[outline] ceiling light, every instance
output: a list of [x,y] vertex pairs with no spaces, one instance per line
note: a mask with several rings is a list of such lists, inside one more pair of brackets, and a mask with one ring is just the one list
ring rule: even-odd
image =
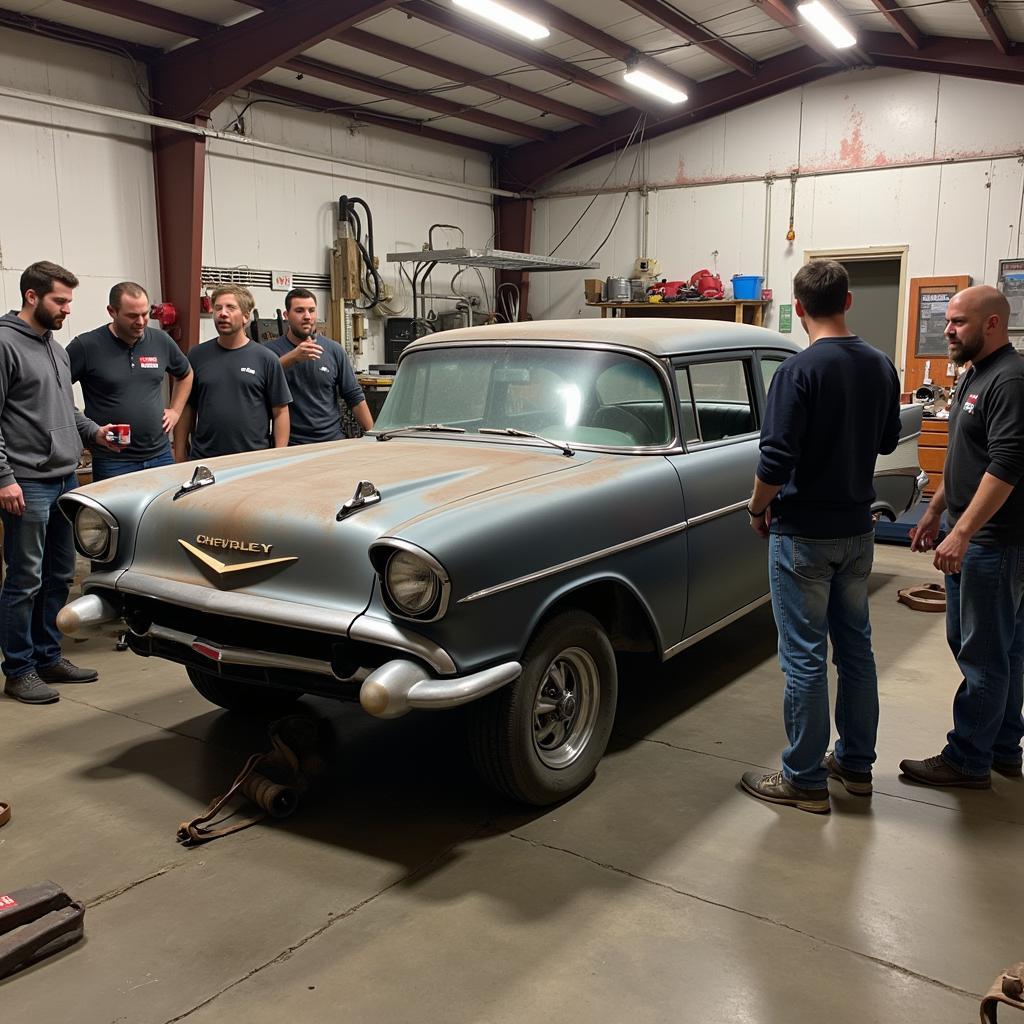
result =
[[670,103],[681,103],[686,101],[688,97],[686,93],[651,75],[644,71],[635,68],[624,72],[624,80],[631,85]]
[[804,19],[827,39],[829,43],[838,49],[847,48],[856,44],[856,38],[820,0],[812,0],[798,4],[797,10]]
[[548,29],[539,23],[516,12],[494,0],[453,0],[455,5],[496,24],[502,28],[531,40],[539,40],[547,37],[551,34]]

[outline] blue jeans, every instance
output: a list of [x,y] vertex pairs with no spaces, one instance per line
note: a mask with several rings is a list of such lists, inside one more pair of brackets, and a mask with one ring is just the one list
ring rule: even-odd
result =
[[60,634],[56,626],[57,614],[66,602],[75,567],[75,555],[71,525],[55,504],[60,495],[78,486],[76,474],[57,479],[20,481],[26,508],[21,516],[0,512],[4,529],[3,542],[7,571],[0,594],[0,643],[4,656],[2,671],[8,677],[18,677],[38,668],[53,666],[61,657]]
[[120,476],[145,469],[174,465],[174,459],[169,446],[165,451],[148,459],[138,461],[115,457],[93,450],[93,481],[99,481]]
[[873,561],[873,532],[861,536],[833,539],[812,539],[773,534],[769,537],[769,563],[772,604],[779,635],[779,659],[785,678],[784,715],[789,744],[782,756],[783,776],[802,789],[821,789],[827,784],[827,773],[821,765],[831,736],[827,665],[828,643],[831,639],[838,680],[835,719],[838,736],[834,754],[843,767],[856,772],[869,772],[875,759],[875,744],[879,714],[876,669],[872,650],[868,603],[868,583]]
[[986,775],[994,758],[1002,762],[1021,764],[1021,741],[1024,731],[1021,706],[1024,701],[1024,544],[992,546],[970,543],[959,574],[946,576],[947,612],[947,640],[964,676],[953,702],[953,725],[941,756],[950,764],[967,775]]

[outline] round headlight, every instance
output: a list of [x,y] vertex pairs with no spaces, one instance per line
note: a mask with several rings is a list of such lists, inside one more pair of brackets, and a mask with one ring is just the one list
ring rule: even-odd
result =
[[386,578],[388,594],[399,610],[408,615],[420,615],[430,610],[437,600],[441,590],[441,582],[437,574],[424,559],[410,552],[400,551],[393,555],[387,563]]
[[110,543],[111,529],[109,525],[97,511],[88,507],[81,507],[76,515],[74,528],[77,543],[82,553],[89,557],[97,558],[105,552]]

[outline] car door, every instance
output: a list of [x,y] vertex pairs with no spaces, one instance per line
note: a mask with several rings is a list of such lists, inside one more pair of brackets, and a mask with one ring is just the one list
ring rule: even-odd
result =
[[741,612],[768,595],[767,544],[750,529],[746,510],[759,451],[760,391],[753,351],[732,351],[675,359],[672,366],[685,452],[670,457],[682,487],[687,521],[688,598],[684,638],[691,637]]

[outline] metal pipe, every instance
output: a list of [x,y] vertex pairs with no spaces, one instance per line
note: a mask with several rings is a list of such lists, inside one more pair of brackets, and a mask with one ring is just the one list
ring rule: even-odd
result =
[[[246,145],[285,154],[292,158],[314,160],[416,180],[424,181],[468,191],[509,198],[520,198],[519,193],[488,186],[463,183],[431,175],[388,167],[269,142],[251,137],[185,123],[152,115],[36,93],[0,85],[0,95],[26,101],[124,120],[202,137],[209,140],[223,141],[236,145]],[[387,182],[395,187],[405,187],[393,182]]]

